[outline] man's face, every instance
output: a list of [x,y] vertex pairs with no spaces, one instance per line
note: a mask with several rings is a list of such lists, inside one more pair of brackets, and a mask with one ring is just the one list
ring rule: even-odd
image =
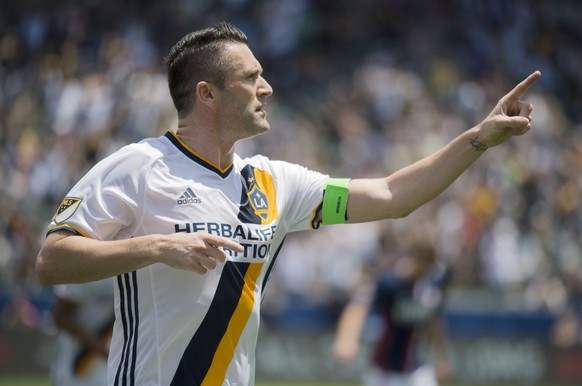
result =
[[272,95],[273,89],[261,75],[262,67],[249,48],[243,44],[228,44],[225,49],[225,54],[232,62],[233,68],[226,74],[224,88],[220,89],[218,94],[220,106],[217,117],[220,121],[220,125],[223,129],[225,134],[232,136],[235,140],[251,137],[268,131],[270,126],[266,118],[267,114],[264,109],[267,97]]

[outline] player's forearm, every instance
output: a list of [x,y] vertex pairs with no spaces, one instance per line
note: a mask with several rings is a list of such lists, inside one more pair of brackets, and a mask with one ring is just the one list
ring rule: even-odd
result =
[[447,188],[471,165],[483,154],[483,149],[479,146],[478,133],[479,128],[475,127],[463,133],[437,152],[402,169],[383,179],[361,180],[353,180],[350,184],[350,197],[348,201],[348,221],[354,222],[370,221],[391,218],[403,218],[421,206],[435,198]]
[[157,236],[146,236],[124,240],[110,241],[100,241],[76,235],[66,236],[56,233],[48,236],[46,241],[38,255],[36,265],[36,273],[42,285],[51,285],[65,283],[81,283],[98,280],[132,271],[151,264],[155,261],[156,241]]
[[367,306],[356,302],[352,302],[347,305],[342,315],[338,324],[338,336],[349,341],[359,341],[360,337],[368,312]]
[[455,139],[439,151],[400,171],[387,178],[387,184],[392,192],[394,205],[406,215],[433,199],[447,188],[484,153],[476,142],[478,137],[476,129],[471,129]]
[[357,356],[360,349],[360,336],[367,316],[368,310],[367,306],[359,303],[352,302],[347,305],[342,314],[339,321],[333,346],[333,356],[341,363],[348,363],[353,361]]

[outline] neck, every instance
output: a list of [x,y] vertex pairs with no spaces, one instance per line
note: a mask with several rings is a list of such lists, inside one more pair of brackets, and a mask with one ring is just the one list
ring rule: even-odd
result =
[[219,131],[213,131],[195,126],[186,124],[180,120],[176,134],[187,146],[199,155],[216,165],[221,169],[225,169],[232,164],[234,156],[234,141],[230,141],[223,139]]

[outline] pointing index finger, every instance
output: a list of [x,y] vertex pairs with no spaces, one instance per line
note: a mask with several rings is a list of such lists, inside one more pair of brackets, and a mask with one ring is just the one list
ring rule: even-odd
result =
[[524,80],[521,82],[512,90],[505,97],[509,99],[511,98],[520,99],[527,91],[541,76],[541,71],[536,71],[531,74]]
[[242,246],[237,242],[233,240],[223,237],[219,236],[215,236],[208,240],[209,244],[215,247],[222,247],[236,251],[241,252],[244,250]]

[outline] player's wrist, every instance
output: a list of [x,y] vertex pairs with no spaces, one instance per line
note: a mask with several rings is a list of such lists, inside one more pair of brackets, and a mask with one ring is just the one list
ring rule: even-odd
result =
[[483,127],[483,122],[475,127],[469,130],[467,136],[467,142],[471,147],[475,151],[479,152],[483,152],[493,145],[488,142],[486,137],[484,133],[485,131]]
[[140,256],[143,260],[145,266],[160,262],[162,262],[164,255],[163,251],[164,249],[164,245],[167,243],[165,235],[155,234],[143,236],[144,240],[139,245],[143,247],[143,253],[140,254]]

